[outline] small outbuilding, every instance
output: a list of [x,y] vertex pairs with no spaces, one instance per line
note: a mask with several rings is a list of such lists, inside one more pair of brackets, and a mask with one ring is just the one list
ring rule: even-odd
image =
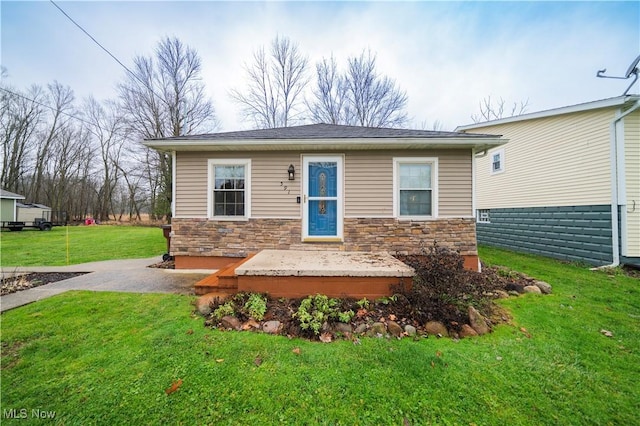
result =
[[41,204],[31,203],[21,203],[16,203],[17,212],[17,216],[21,222],[37,222],[43,220],[48,222],[51,221],[51,207],[46,206]]
[[17,208],[18,200],[23,200],[26,198],[23,196],[0,188],[0,222],[12,222],[17,220],[17,214],[18,216]]

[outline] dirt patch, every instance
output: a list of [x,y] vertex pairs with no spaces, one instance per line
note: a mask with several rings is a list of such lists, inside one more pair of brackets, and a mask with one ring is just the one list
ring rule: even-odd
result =
[[167,269],[175,269],[175,261],[173,260],[166,260],[168,261],[164,261],[147,266],[150,268]]
[[47,273],[31,273],[5,278],[1,280],[1,288],[0,295],[5,295],[51,283],[68,279],[83,275],[89,272],[49,272]]

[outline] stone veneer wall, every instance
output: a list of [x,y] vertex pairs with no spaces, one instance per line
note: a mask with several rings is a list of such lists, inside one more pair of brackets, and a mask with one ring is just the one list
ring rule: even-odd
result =
[[204,219],[173,218],[172,223],[171,252],[172,256],[208,256],[243,257],[250,253],[265,249],[365,251],[383,251],[393,254],[422,254],[422,248],[428,249],[435,239],[441,245],[458,251],[463,255],[477,255],[475,220],[462,218],[440,219],[429,221],[409,221],[390,218],[344,218],[344,242],[306,243],[301,242],[301,219],[251,219],[247,221],[219,221]]

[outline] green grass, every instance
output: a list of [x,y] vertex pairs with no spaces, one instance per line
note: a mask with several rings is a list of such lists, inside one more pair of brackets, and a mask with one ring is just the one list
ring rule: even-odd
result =
[[101,226],[81,226],[55,227],[50,231],[24,230],[20,232],[14,232],[4,231],[0,233],[0,265],[4,267],[11,266],[58,266],[67,264],[67,248],[69,264],[75,264],[103,260],[152,257],[166,252],[166,241],[160,228],[156,227],[117,226],[99,225]]
[[[2,409],[37,409],[56,412],[56,419],[63,424],[381,424],[446,424],[508,425],[529,424],[635,424],[640,406],[640,281],[619,274],[611,276],[541,258],[483,248],[480,255],[487,263],[507,265],[553,284],[554,294],[547,296],[529,295],[507,300],[502,304],[514,314],[514,325],[502,325],[490,335],[456,342],[449,339],[395,340],[363,338],[359,346],[345,340],[327,344],[250,333],[222,332],[204,328],[202,318],[193,315],[190,297],[175,295],[145,295],[79,292],[67,293],[2,314]],[[180,378],[184,384],[174,393],[166,396],[165,389]],[[612,330],[614,338],[602,336],[600,329]],[[257,356],[263,360],[260,366],[253,363]],[[524,327],[531,334],[530,339],[519,328]]]

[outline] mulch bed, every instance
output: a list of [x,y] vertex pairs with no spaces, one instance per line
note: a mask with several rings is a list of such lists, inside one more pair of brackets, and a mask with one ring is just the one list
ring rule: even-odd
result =
[[[351,310],[356,314],[348,325],[353,332],[344,332],[336,328],[339,324],[334,321],[326,326],[320,336],[330,336],[330,340],[340,335],[356,335],[360,325],[370,331],[372,323],[382,323],[388,326],[390,322],[397,323],[404,331],[408,325],[416,329],[416,338],[429,334],[425,323],[431,321],[440,323],[448,329],[449,335],[458,336],[461,327],[468,322],[468,314],[466,309],[455,303],[432,306],[426,318],[423,314],[421,319],[416,316],[416,309],[405,296],[399,294],[392,298],[381,298],[364,307],[356,299],[342,298],[338,308],[340,312]],[[491,302],[494,298],[515,297],[524,292],[524,287],[533,285],[537,280],[522,274],[502,268],[483,266],[482,275],[484,281],[483,292],[486,302],[478,307],[482,312],[489,327],[493,328],[496,324],[509,323],[511,319],[510,314],[498,305]],[[301,337],[316,340],[320,337],[309,330],[302,330],[299,322],[292,314],[298,311],[302,299],[273,298],[269,297],[267,301],[267,310],[263,320],[258,324],[242,312],[236,311],[235,316],[239,322],[237,329],[250,330],[263,330],[265,322],[278,321],[278,330],[273,333],[292,337]],[[230,328],[212,315],[206,315],[206,326],[222,330]],[[210,305],[213,310],[228,300],[214,299]]]
[[9,278],[5,278],[0,281],[1,287],[0,295],[5,295],[51,283],[72,278],[86,274],[86,272],[68,272],[64,273],[58,272],[51,272],[47,273],[30,273],[16,276]]

